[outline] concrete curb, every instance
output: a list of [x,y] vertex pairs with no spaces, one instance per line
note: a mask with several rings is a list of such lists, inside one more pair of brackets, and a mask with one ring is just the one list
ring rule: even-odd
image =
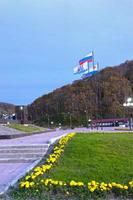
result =
[[59,139],[69,134],[70,133],[66,133],[60,136],[56,137],[55,137],[49,140],[48,143],[51,145],[58,141]]
[[38,134],[41,134],[56,131],[54,130],[47,130],[43,131],[29,133],[25,132],[13,134],[8,135],[10,134],[6,135],[0,135],[0,139],[13,139],[22,137],[26,137]]

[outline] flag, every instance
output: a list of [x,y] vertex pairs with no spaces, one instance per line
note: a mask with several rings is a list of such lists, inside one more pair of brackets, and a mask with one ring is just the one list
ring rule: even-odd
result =
[[80,73],[80,66],[77,66],[73,68],[74,75],[75,74]]
[[80,60],[79,61],[80,66],[81,65],[86,62],[92,62],[93,60],[93,52],[90,53]]
[[86,62],[81,65],[76,66],[73,70],[75,75],[76,74],[82,73],[88,70],[88,62]]
[[86,78],[95,74],[96,72],[97,74],[98,69],[98,65],[97,64],[93,66],[90,66],[88,70],[89,71],[87,71],[83,74],[82,78]]
[[93,66],[90,66],[89,69],[89,73],[93,72],[97,72],[98,70],[98,65],[97,64]]

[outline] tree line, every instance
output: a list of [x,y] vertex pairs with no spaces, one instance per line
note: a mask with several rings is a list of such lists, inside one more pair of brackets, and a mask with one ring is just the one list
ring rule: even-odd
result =
[[89,119],[112,118],[127,117],[131,111],[124,108],[123,104],[126,98],[133,95],[133,61],[127,61],[119,66],[111,67],[107,67],[102,70],[96,74],[90,77],[86,78],[82,80],[78,80],[68,85],[62,87],[54,91],[35,100],[32,104],[28,105],[29,119],[33,121],[37,124],[45,126],[49,126],[53,124],[57,126],[59,124],[66,126],[70,125],[77,126],[85,125]]

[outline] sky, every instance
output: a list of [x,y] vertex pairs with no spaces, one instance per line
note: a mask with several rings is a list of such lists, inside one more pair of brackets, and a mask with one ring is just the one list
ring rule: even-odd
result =
[[128,60],[133,60],[133,54],[133,0],[71,0],[0,0],[0,102],[6,102],[18,105],[24,105],[29,104],[37,98],[54,90],[66,84],[72,83],[75,80],[80,79],[80,75],[73,75],[73,69],[78,63],[78,61],[93,50],[94,51],[95,61],[100,63],[100,68],[117,65]]

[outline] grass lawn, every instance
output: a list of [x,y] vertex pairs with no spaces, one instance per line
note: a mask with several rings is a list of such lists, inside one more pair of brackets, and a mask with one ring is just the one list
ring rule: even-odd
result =
[[25,126],[22,124],[12,124],[8,125],[9,128],[13,128],[17,130],[29,133],[42,131],[45,129],[43,128],[30,125],[26,126]]
[[[133,186],[130,187],[128,182],[133,180],[133,133],[78,133],[67,142],[66,142],[64,151],[58,161],[57,157],[57,161],[50,170],[41,172],[39,167],[37,171],[33,170],[30,174],[29,179],[25,178],[24,182],[28,180],[32,183],[35,182],[35,187],[31,188],[23,188],[19,187],[10,191],[8,195],[10,200],[32,200],[74,200],[92,200],[115,199],[115,197],[120,197],[116,199],[133,199]],[[87,185],[90,181],[94,180],[102,184],[101,182],[110,183],[114,182],[119,183],[116,187],[112,186],[110,191],[103,191],[100,184],[97,190],[93,193]],[[47,178],[51,178],[51,180],[58,180],[58,185],[57,187],[50,184],[49,186],[44,184],[43,179],[47,182]],[[77,187],[69,185],[73,180],[77,182],[81,181],[84,182],[84,187]],[[128,186],[125,190],[118,188],[119,184],[128,185]],[[59,186],[59,181],[65,181],[67,186]],[[60,151],[58,150],[62,148],[63,140],[61,144],[59,141],[60,148],[55,150]],[[34,175],[39,172],[39,176],[32,178],[33,174]],[[40,164],[48,165],[49,162],[45,161],[47,162]],[[94,188],[94,181],[91,187]],[[51,160],[50,163],[51,166]]]
[[82,181],[86,183],[91,180],[95,180],[100,182],[103,181],[108,183],[113,181],[121,183],[126,183],[133,179],[133,133],[79,133],[66,145],[65,152],[59,160],[58,165],[50,171],[48,176],[57,180],[61,180],[68,181],[73,180],[78,181]]

